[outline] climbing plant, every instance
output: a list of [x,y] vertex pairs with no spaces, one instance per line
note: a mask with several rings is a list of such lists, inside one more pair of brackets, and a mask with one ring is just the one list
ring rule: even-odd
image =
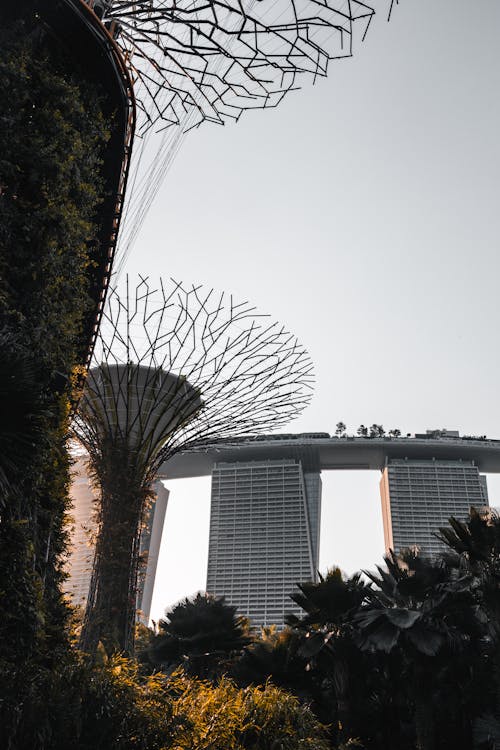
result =
[[0,665],[50,653],[64,640],[65,607],[60,595],[70,464],[66,445],[67,425],[72,381],[80,363],[82,324],[93,302],[88,294],[91,251],[97,236],[97,211],[103,193],[102,156],[109,134],[101,108],[100,93],[83,80],[34,17],[30,22],[2,23],[0,30],[0,259],[0,541],[0,609]]

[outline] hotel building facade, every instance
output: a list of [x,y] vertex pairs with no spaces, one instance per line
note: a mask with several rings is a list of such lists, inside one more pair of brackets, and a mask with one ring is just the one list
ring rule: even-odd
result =
[[304,471],[301,461],[293,459],[215,463],[212,474],[211,508],[207,584],[207,591],[212,594],[225,597],[226,602],[237,607],[239,613],[248,617],[253,626],[283,625],[286,613],[299,614],[301,610],[289,597],[298,582],[317,580],[319,551],[319,537],[321,506],[321,481],[319,471],[311,472]]
[[443,550],[444,546],[434,535],[440,527],[445,526],[451,516],[463,521],[467,516],[471,505],[477,508],[489,505],[486,478],[481,474],[473,461],[453,460],[415,460],[406,459],[388,459],[382,473],[380,484],[385,547],[398,552],[405,548],[418,548],[423,555],[434,556]]

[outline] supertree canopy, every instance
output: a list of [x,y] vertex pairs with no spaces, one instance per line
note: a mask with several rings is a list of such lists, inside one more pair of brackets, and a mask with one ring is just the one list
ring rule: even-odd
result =
[[81,642],[83,648],[92,652],[100,640],[108,650],[133,650],[140,533],[151,494],[150,488],[159,466],[177,451],[201,442],[265,432],[286,424],[308,404],[312,393],[312,365],[309,356],[294,336],[246,303],[236,303],[230,295],[217,294],[200,286],[186,287],[174,281],[154,288],[143,278],[132,291],[127,284],[123,293],[112,289],[107,302],[91,368],[74,426],[75,435],[88,451],[92,473],[100,491],[95,559]]
[[374,13],[372,8],[356,0],[85,0],[107,26],[123,51],[136,83],[136,98],[144,114],[143,128],[159,122],[161,126],[181,123],[187,110],[195,114],[189,126],[195,126],[205,119],[221,123],[230,118],[238,118],[244,109],[275,106],[285,93],[296,86],[300,75],[325,76],[329,59],[352,55],[353,23],[360,20],[368,23]]
[[288,91],[297,89],[307,79],[313,81],[326,75],[329,60],[352,56],[354,36],[364,36],[374,12],[372,8],[357,0],[135,0],[72,0],[76,5],[85,3],[96,14],[112,36],[131,77],[137,106],[136,134],[115,271],[121,272],[151,204],[187,132],[207,121],[221,124],[238,119],[244,110],[276,107]]

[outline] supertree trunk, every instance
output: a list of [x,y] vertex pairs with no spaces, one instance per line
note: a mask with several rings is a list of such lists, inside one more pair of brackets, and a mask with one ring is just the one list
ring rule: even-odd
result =
[[99,481],[101,493],[99,515],[99,530],[95,553],[94,567],[81,639],[81,645],[84,650],[94,653],[100,641],[108,654],[117,651],[133,654],[139,560],[139,541],[144,516],[151,493],[141,474],[136,471],[133,458],[127,450],[110,447],[109,453],[102,456],[99,462],[101,469]]

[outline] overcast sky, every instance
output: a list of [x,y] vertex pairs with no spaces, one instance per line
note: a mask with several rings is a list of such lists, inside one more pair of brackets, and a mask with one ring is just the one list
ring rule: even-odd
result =
[[[127,263],[126,271],[206,284],[251,301],[295,332],[315,361],[317,387],[311,407],[286,429],[291,432],[332,431],[340,419],[352,428],[375,422],[410,433],[441,427],[500,438],[500,359],[496,334],[500,327],[499,276],[500,72],[498,39],[500,4],[495,0],[401,0],[389,25],[381,12],[352,59],[331,62],[329,77],[288,96],[278,109],[245,113],[238,124],[219,127],[207,124],[187,137],[170,170]],[[377,473],[323,473],[322,571],[336,562],[348,572],[382,561],[383,541]],[[205,586],[210,482],[204,479],[166,482],[171,491],[152,613],[158,619],[167,605]],[[492,504],[499,504],[500,485],[495,477],[488,479]]]

